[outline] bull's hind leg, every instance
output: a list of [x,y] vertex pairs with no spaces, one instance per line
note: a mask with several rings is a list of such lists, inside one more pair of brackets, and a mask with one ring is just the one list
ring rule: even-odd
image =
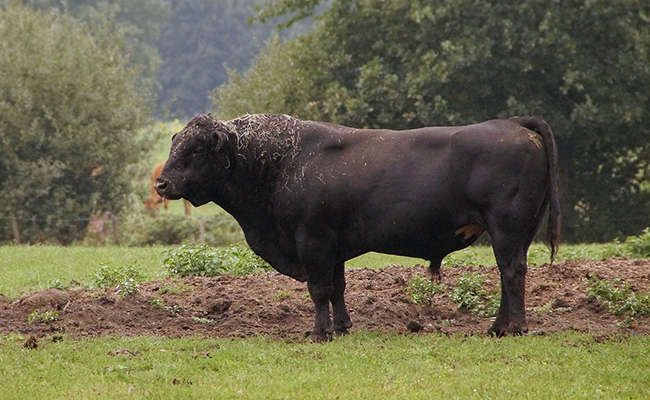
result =
[[525,278],[527,270],[526,257],[530,241],[527,236],[523,239],[512,234],[508,235],[498,230],[490,232],[492,239],[495,256],[499,268],[501,281],[501,298],[499,310],[494,323],[487,333],[498,336],[503,336],[509,334],[523,334],[528,331],[525,313]]
[[348,333],[348,329],[353,325],[347,310],[344,298],[344,294],[346,286],[345,279],[344,263],[340,263],[335,266],[333,281],[333,287],[330,299],[332,306],[334,334],[344,335]]

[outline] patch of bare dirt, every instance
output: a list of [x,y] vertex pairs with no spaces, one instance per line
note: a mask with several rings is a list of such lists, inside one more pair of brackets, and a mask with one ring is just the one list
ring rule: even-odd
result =
[[[245,337],[263,335],[278,338],[301,338],[313,325],[314,309],[305,285],[280,274],[274,272],[241,277],[225,276],[211,278],[197,277],[148,282],[141,285],[138,293],[121,298],[114,288],[104,291],[73,290],[65,291],[53,289],[31,293],[13,302],[0,294],[0,334],[15,333],[39,337],[57,333],[75,337],[109,335],[133,336],[152,335],[171,337],[198,335],[209,337]],[[351,269],[346,272],[347,284],[346,299],[354,324],[350,332],[362,330],[409,333],[484,334],[491,324],[491,319],[477,317],[464,310],[459,310],[448,298],[461,275],[478,272],[486,277],[487,290],[494,288],[499,282],[498,269],[494,266],[444,268],[442,282],[446,287],[445,294],[436,295],[433,306],[416,306],[404,291],[415,274],[429,274],[424,267],[407,268],[392,265],[381,269]],[[594,298],[587,296],[586,277],[591,274],[606,280],[622,279],[633,284],[633,290],[647,292],[650,288],[650,260],[611,259],[602,261],[584,260],[530,267],[527,277],[528,324],[531,331],[545,334],[569,330],[574,330],[600,336],[627,334],[650,335],[650,318],[644,317],[631,322],[613,315]],[[28,315],[33,312],[57,311],[59,319],[48,324],[39,320],[28,323]],[[550,302],[554,311],[539,314],[533,310]]]

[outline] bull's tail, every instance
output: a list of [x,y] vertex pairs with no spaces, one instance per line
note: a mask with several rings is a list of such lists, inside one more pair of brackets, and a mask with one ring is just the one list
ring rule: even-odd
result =
[[518,124],[541,135],[544,141],[547,155],[549,176],[548,179],[547,202],[549,210],[547,233],[547,238],[551,251],[551,263],[553,263],[554,258],[558,251],[561,234],[561,217],[557,178],[557,150],[553,135],[549,125],[545,121],[540,118],[531,116],[512,118]]

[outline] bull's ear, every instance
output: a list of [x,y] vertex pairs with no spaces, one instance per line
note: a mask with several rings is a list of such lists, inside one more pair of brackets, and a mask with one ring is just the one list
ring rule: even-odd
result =
[[221,148],[228,142],[229,138],[228,134],[218,123],[214,128],[213,133],[213,137],[215,141],[214,143],[213,150],[217,151]]

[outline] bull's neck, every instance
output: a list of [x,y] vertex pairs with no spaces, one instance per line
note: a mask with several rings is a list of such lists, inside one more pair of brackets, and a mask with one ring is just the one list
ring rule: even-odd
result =
[[235,218],[241,225],[254,223],[261,220],[268,220],[273,214],[273,196],[277,187],[278,177],[277,168],[271,168],[268,164],[258,165],[252,165],[252,158],[243,158],[236,154],[231,166],[232,173],[228,181],[218,185],[219,193],[215,194],[214,201]]

